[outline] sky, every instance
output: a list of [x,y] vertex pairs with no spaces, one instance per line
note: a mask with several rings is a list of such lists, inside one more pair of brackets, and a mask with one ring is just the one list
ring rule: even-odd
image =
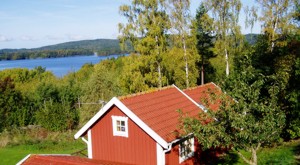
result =
[[[131,0],[1,0],[0,9],[0,49],[9,48],[34,48],[66,42],[90,39],[97,39],[101,38],[110,39],[116,39],[118,35],[118,23],[125,23],[126,21],[119,13],[119,7],[123,4],[129,4]],[[191,11],[192,15],[195,15],[196,10],[200,3],[200,0],[191,0]],[[249,33],[250,31],[242,28],[242,33]],[[247,3],[250,1],[242,0],[243,3]],[[241,20],[243,20],[245,16],[241,15]]]

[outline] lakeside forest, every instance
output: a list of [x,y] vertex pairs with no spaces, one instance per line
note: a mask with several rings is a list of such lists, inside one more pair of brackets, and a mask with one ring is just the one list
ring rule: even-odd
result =
[[0,60],[21,60],[25,59],[48,58],[52,58],[65,57],[81,55],[92,55],[96,54],[100,56],[103,56],[115,54],[128,54],[132,49],[126,51],[121,49],[119,45],[119,41],[115,39],[97,39],[93,40],[89,40],[75,41],[69,42],[37,48],[29,49],[0,49]]
[[[257,152],[262,148],[275,146],[281,142],[300,138],[300,37],[300,5],[298,0],[258,0],[255,7],[242,7],[240,0],[209,1],[201,3],[197,10],[194,18],[190,16],[189,0],[175,1],[132,1],[131,4],[120,6],[120,13],[128,22],[119,25],[120,34],[119,38],[121,49],[132,53],[127,56],[105,60],[95,65],[89,64],[84,65],[79,71],[58,78],[41,66],[31,70],[25,69],[13,69],[0,71],[0,147],[6,147],[12,145],[41,143],[52,138],[58,132],[64,135],[59,141],[69,141],[72,137],[72,132],[76,131],[96,113],[101,107],[103,102],[107,102],[114,96],[120,96],[149,90],[174,84],[183,89],[210,82],[215,82],[231,97],[235,99],[234,103],[224,103],[219,112],[210,112],[201,116],[202,120],[190,118],[183,113],[181,128],[187,133],[192,131],[197,139],[201,141],[203,149],[210,149],[216,147],[231,147],[246,164],[258,164]],[[257,35],[254,43],[249,43],[242,34],[239,22],[240,12],[247,12],[245,22],[248,28],[253,28],[255,23],[261,24],[262,30],[261,34]],[[217,123],[213,122],[202,125],[205,120],[212,117],[219,119]]]

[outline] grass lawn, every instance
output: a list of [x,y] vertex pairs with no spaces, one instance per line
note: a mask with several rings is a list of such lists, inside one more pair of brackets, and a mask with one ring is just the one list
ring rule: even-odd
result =
[[38,142],[30,144],[30,143],[19,145],[11,145],[4,148],[0,148],[0,164],[7,165],[13,165],[15,164],[25,157],[26,155],[31,154],[70,154],[80,150],[86,147],[84,143],[79,140],[72,140],[68,142],[62,142],[48,141]]
[[[263,148],[259,150],[257,154],[258,158],[258,164],[261,165],[273,165],[277,164],[282,165],[295,165],[300,164],[300,138],[299,140],[288,142],[286,142],[279,146],[270,148]],[[213,163],[211,164],[227,164],[242,165],[247,164],[240,158],[239,158],[238,154],[234,152],[230,152],[230,153],[220,159]],[[250,153],[243,152],[245,154],[250,157]]]
[[[0,164],[11,165],[15,164],[25,157],[26,155],[31,154],[70,154],[78,151],[86,147],[86,146],[82,141],[78,140],[70,140],[72,141],[64,142],[47,141],[31,143],[29,142],[25,144],[19,145],[11,145],[4,148],[0,148]],[[280,146],[275,147],[271,148],[264,148],[258,151],[258,164],[261,165],[269,164],[271,165],[276,164],[293,165],[300,164],[300,140],[284,143]],[[239,165],[243,165],[245,164],[242,159],[238,157],[238,156],[235,152],[231,152],[219,159],[213,159],[215,160],[207,159],[206,164],[218,164]]]

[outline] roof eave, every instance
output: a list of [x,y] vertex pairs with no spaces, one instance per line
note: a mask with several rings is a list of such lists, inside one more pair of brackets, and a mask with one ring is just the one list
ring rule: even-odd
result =
[[163,147],[166,148],[168,147],[168,143],[154,131],[137,116],[116,97],[113,97],[101,110],[84,125],[74,136],[75,139],[77,139],[82,136],[83,136],[86,131],[100,118],[114,105],[116,106],[125,114],[143,130],[158,143]]
[[77,139],[82,136],[83,136],[85,132],[87,132],[90,127],[102,116],[107,112],[112,105],[114,105],[115,100],[116,98],[114,97],[97,112],[96,115],[95,115],[80,129],[74,136],[75,139]]

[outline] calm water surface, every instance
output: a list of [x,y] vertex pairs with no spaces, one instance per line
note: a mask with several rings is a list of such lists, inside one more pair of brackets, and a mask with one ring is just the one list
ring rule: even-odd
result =
[[120,55],[100,56],[87,56],[81,55],[83,56],[67,57],[58,58],[38,59],[19,60],[5,61],[0,61],[0,70],[15,68],[25,68],[32,69],[38,66],[40,66],[45,67],[47,71],[52,71],[56,76],[61,77],[67,74],[68,73],[78,71],[84,64],[89,63],[95,64],[100,62],[102,60],[110,58],[116,58]]

